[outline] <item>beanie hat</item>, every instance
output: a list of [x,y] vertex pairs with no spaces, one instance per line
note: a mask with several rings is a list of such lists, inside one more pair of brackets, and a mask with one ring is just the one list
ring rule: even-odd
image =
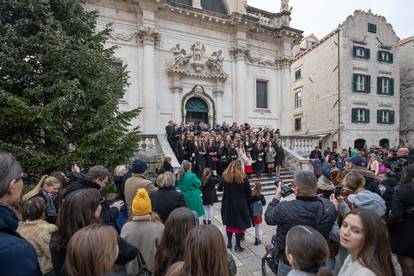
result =
[[151,201],[148,194],[144,188],[139,188],[141,189],[138,189],[136,194],[132,202],[132,214],[135,216],[144,216],[149,214],[152,212],[152,208]]
[[356,194],[352,194],[347,197],[348,201],[353,204],[359,208],[372,210],[380,216],[384,215],[386,211],[386,207],[385,202],[382,197],[377,194],[367,190],[364,190]]
[[131,165],[131,170],[133,174],[141,174],[145,172],[148,168],[147,164],[142,160],[138,159],[134,159]]

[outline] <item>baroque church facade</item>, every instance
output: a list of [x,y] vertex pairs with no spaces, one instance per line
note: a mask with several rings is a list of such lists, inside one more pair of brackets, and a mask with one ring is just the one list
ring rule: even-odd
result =
[[291,83],[290,70],[293,46],[299,43],[302,38],[302,31],[290,27],[291,11],[287,0],[282,1],[279,13],[273,13],[248,6],[245,0],[89,0],[85,5],[86,9],[99,11],[98,29],[110,23],[113,30],[107,46],[118,46],[116,53],[117,61],[113,66],[125,66],[129,74],[129,85],[124,96],[120,101],[120,110],[142,107],[141,115],[132,124],[140,126],[143,133],[156,134],[164,132],[164,127],[170,119],[176,122],[205,122],[211,125],[236,122],[241,123],[246,122],[253,126],[265,126],[282,129],[282,133],[291,133],[292,121],[290,106],[283,104],[283,100],[291,96]]

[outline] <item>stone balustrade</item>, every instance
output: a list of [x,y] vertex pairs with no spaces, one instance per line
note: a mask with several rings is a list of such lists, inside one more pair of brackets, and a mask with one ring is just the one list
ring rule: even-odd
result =
[[310,161],[311,160],[307,157],[303,157],[292,150],[286,147],[283,147],[285,155],[285,162],[284,166],[293,172],[296,170],[306,170],[313,171],[313,166]]
[[319,145],[319,139],[321,139],[317,136],[281,136],[282,144],[283,147],[287,148],[300,155],[306,157],[308,157],[311,151],[315,149],[315,147]]

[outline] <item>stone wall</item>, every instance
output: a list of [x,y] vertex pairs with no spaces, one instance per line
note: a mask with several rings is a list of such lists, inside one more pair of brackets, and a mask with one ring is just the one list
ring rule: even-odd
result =
[[401,80],[400,93],[401,97],[400,122],[400,139],[403,144],[410,145],[414,145],[414,77],[414,37],[411,37],[408,41],[400,46],[400,68]]

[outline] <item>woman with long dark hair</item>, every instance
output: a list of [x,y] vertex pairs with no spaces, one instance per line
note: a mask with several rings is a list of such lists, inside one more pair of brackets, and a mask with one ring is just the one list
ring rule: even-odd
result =
[[176,209],[171,213],[166,222],[163,236],[157,248],[157,251],[155,257],[156,262],[155,263],[154,276],[163,276],[172,264],[183,260],[184,254],[184,244],[183,242],[191,229],[197,225],[197,218],[191,210],[185,207],[181,207]]
[[182,262],[178,262],[171,266],[165,276],[195,275],[200,276],[207,276],[214,275],[227,276],[229,275],[228,264],[228,258],[223,237],[217,227],[210,225],[200,225],[191,229],[185,241],[184,257]]
[[[66,248],[71,237],[80,229],[94,223],[101,223],[100,216],[102,208],[100,203],[103,199],[100,193],[97,189],[82,189],[71,192],[69,195],[67,195],[60,209],[56,224],[59,229],[51,235],[50,246],[53,267],[56,274],[60,274],[64,265],[66,254]],[[118,239],[119,251],[116,263],[120,265],[124,265],[136,257],[137,253],[137,249],[127,243],[123,239]]]
[[393,252],[397,255],[403,271],[404,276],[407,275],[414,275],[414,237],[413,233],[414,225],[414,164],[411,164],[404,168],[403,169],[400,184],[396,187],[392,199],[392,206],[387,220],[387,224],[389,228],[391,246]]
[[395,276],[396,274],[392,260],[386,225],[382,219],[374,211],[361,209],[356,209],[349,212],[345,217],[340,230],[340,244],[351,253],[346,259],[338,275],[339,276]]
[[221,214],[223,223],[226,227],[226,232],[228,240],[227,248],[232,249],[232,237],[235,233],[236,241],[235,251],[240,252],[244,250],[240,243],[246,229],[251,226],[251,216],[250,207],[251,189],[249,181],[246,176],[242,164],[237,160],[232,162],[231,162],[223,174],[223,181],[219,188],[220,190],[223,189],[223,194],[221,210]]
[[308,226],[297,225],[289,230],[286,237],[286,245],[285,250],[287,259],[292,268],[292,271],[288,273],[288,276],[312,275],[319,276],[331,276],[332,274],[325,265],[325,261],[328,257],[329,253],[329,249],[325,238],[316,230]]

